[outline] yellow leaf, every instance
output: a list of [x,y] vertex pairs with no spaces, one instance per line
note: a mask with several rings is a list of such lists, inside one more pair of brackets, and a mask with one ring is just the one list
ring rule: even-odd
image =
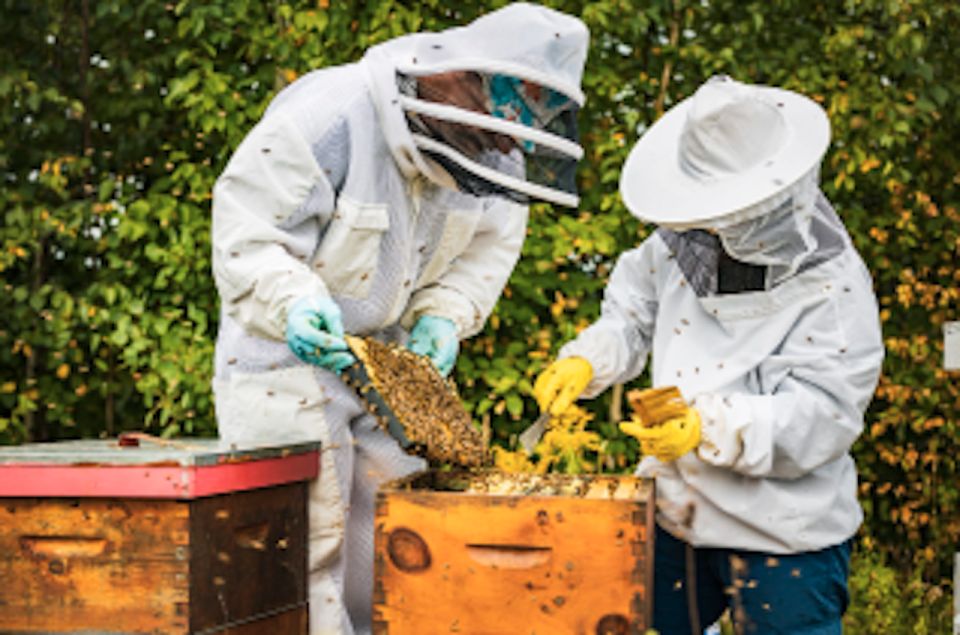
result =
[[69,376],[70,372],[70,368],[68,364],[64,363],[59,366],[56,371],[56,375],[60,380],[65,379]]
[[528,456],[519,450],[511,452],[498,446],[493,447],[494,463],[497,468],[505,472],[511,473],[534,472],[534,466],[530,461]]
[[8,394],[13,393],[16,389],[16,382],[6,382],[0,388],[0,392]]

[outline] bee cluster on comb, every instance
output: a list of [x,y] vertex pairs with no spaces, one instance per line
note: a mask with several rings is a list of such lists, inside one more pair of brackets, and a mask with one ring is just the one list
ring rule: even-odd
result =
[[645,427],[651,427],[659,425],[670,419],[683,415],[688,407],[678,388],[674,386],[651,388],[642,390],[638,389],[629,391],[626,396],[635,418]]
[[370,380],[370,385],[356,387],[360,395],[367,400],[371,413],[380,415],[378,421],[382,427],[387,428],[386,413],[378,413],[370,393],[375,390],[402,428],[405,435],[413,444],[412,449],[434,464],[450,464],[465,467],[478,467],[486,464],[487,452],[483,437],[464,408],[453,384],[447,381],[438,373],[429,360],[400,346],[380,342],[374,339],[348,336],[347,341],[351,350],[363,365]]

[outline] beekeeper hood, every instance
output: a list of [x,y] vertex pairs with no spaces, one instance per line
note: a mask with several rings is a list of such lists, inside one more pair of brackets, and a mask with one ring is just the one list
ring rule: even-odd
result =
[[734,259],[768,268],[767,287],[775,285],[812,264],[826,259],[846,241],[846,231],[819,189],[819,166],[830,140],[830,124],[822,107],[798,93],[772,87],[743,84],[725,76],[716,76],[704,83],[695,94],[670,110],[647,131],[632,150],[621,174],[620,189],[627,208],[638,218],[673,230],[704,229],[717,234],[725,251]]
[[496,194],[521,202],[538,199],[573,207],[578,204],[575,182],[575,167],[583,152],[578,143],[576,116],[585,99],[579,85],[587,52],[588,30],[580,20],[544,7],[517,2],[463,26],[436,33],[419,33],[392,40],[369,50],[364,60],[373,84],[378,110],[390,148],[406,177],[422,175],[439,184],[480,196]]

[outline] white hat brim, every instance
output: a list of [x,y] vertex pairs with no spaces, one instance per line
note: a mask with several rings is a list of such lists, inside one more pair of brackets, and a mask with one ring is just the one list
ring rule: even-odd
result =
[[774,87],[754,86],[757,90],[767,92],[767,98],[780,107],[785,118],[787,135],[779,152],[745,171],[708,180],[698,179],[683,170],[678,156],[681,136],[693,98],[688,98],[668,111],[641,137],[631,151],[621,172],[620,191],[627,209],[641,220],[667,226],[690,227],[730,215],[756,204],[791,186],[819,163],[827,149],[830,138],[830,124],[825,111],[814,101],[800,94]]

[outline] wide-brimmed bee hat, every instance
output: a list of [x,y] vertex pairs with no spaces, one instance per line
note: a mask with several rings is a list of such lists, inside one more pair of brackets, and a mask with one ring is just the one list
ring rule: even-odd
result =
[[675,228],[712,227],[739,222],[763,211],[764,207],[758,204],[790,188],[819,166],[830,140],[830,126],[825,110],[811,99],[786,89],[741,83],[726,76],[716,76],[704,83],[694,95],[673,107],[645,132],[631,151],[621,174],[620,191],[628,210],[641,220]]

